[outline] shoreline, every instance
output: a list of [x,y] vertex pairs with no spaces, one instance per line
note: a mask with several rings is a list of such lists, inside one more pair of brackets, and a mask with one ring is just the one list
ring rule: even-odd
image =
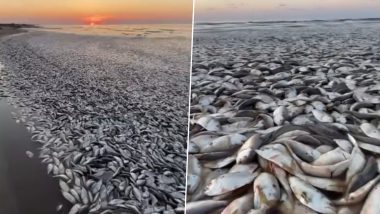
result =
[[[3,88],[4,80],[2,73],[4,66],[0,61],[0,123],[2,126],[0,130],[0,157],[1,161],[0,172],[0,187],[4,190],[0,195],[1,202],[0,211],[5,213],[14,214],[30,213],[31,214],[46,214],[65,212],[69,212],[70,204],[66,202],[60,193],[58,180],[46,174],[46,170],[45,165],[40,163],[38,147],[39,145],[31,140],[31,134],[27,129],[23,121],[17,120],[18,109],[13,108],[8,99],[8,95]],[[0,40],[4,37],[27,32],[27,30],[21,28],[10,26],[5,27],[0,24]],[[57,207],[62,205],[60,212],[57,211]],[[34,156],[29,158],[27,152]],[[48,203],[41,204],[41,200]]]
[[37,29],[37,31],[54,32],[69,34],[99,36],[120,37],[124,38],[141,39],[175,39],[190,40],[191,34],[191,25],[175,25],[171,26],[161,25],[152,26],[148,25],[98,25],[94,26],[82,25],[46,25],[41,28]]
[[9,23],[11,24],[6,24],[0,23],[0,38],[4,36],[20,33],[27,32],[27,29],[39,28],[40,27],[36,25],[26,24],[15,24]]
[[214,25],[233,24],[267,24],[286,23],[301,23],[330,22],[336,22],[359,21],[357,22],[364,21],[368,21],[379,22],[380,18],[361,18],[355,19],[344,18],[340,19],[316,19],[296,20],[270,20],[264,21],[266,20],[260,21],[227,21],[217,22],[219,21],[211,22],[207,22],[201,21],[194,24],[196,25]]
[[15,34],[26,32],[27,32],[26,30],[15,28],[6,28],[6,27],[4,28],[0,27],[0,38],[2,38],[2,37],[10,35]]
[[[107,195],[103,195],[90,203],[83,198],[75,199],[83,212],[94,210],[98,212],[109,210],[115,212],[125,210],[132,212],[160,212],[164,210],[173,210],[184,205],[184,199],[186,160],[185,149],[187,130],[187,114],[188,76],[190,42],[183,40],[156,40],[152,39],[140,40],[77,35],[42,32],[32,32],[16,37],[8,37],[0,43],[1,50],[0,59],[5,65],[4,86],[10,94],[10,104],[19,107],[22,120],[26,121],[27,127],[33,134],[33,140],[40,142],[43,147],[40,154],[53,175],[74,176],[80,183],[74,183],[61,177],[60,182],[64,182],[73,191],[81,190],[89,197],[93,197],[98,191],[103,192],[109,188],[113,189]],[[122,209],[118,204],[109,203],[115,199],[121,199],[127,208]],[[102,205],[97,207],[98,200],[102,200]],[[100,189],[94,192],[95,184]]]

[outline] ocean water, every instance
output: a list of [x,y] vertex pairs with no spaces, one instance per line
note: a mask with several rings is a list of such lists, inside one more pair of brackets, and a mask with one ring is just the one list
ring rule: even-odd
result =
[[38,30],[58,32],[80,34],[88,35],[113,36],[141,37],[159,38],[178,37],[183,37],[190,38],[192,31],[192,24],[153,24],[149,25],[145,24],[131,24],[127,25],[93,25],[95,26],[87,25],[45,25],[40,29],[33,29]]
[[[39,157],[39,152],[37,148],[37,143],[31,141],[31,134],[27,132],[25,126],[21,123],[16,123],[10,112],[17,112],[13,107],[9,106],[3,98],[0,98],[0,214],[50,214],[55,213],[68,212],[69,204],[61,195],[57,179],[47,175],[46,165],[41,163]],[[61,212],[56,212],[56,206],[63,203],[64,207]],[[28,158],[25,151],[30,151],[34,153],[34,158]]]

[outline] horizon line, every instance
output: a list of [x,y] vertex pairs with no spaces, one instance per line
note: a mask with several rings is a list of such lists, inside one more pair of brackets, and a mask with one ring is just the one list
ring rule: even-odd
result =
[[[154,21],[150,22],[133,22],[115,23],[106,23],[96,24],[96,26],[107,25],[117,25],[134,24],[187,24],[191,25],[193,23],[191,22],[171,22],[169,21],[165,22]],[[81,23],[36,23],[18,22],[1,22],[0,20],[0,25],[14,24],[15,25],[32,25],[36,26],[51,25],[87,25],[89,24]]]
[[365,20],[369,21],[374,20],[372,21],[379,20],[380,22],[380,17],[368,17],[366,18],[339,18],[313,19],[290,19],[286,20],[282,19],[278,19],[258,20],[240,20],[218,21],[205,21],[207,20],[201,21],[194,21],[195,24],[216,24],[220,23],[229,24],[250,23],[264,23],[277,22],[275,23],[282,22],[304,22],[323,21],[354,21]]

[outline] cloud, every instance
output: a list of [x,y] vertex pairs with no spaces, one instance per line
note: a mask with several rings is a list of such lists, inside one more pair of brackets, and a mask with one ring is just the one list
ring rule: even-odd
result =
[[287,4],[283,3],[281,3],[277,6],[282,7],[287,7]]

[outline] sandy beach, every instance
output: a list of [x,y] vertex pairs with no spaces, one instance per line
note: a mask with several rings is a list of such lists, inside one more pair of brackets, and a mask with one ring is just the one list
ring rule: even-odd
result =
[[39,152],[34,155],[46,169],[48,175],[57,178],[63,197],[72,205],[64,209],[75,209],[80,213],[101,213],[107,211],[116,213],[173,213],[175,208],[184,206],[185,190],[186,150],[189,68],[190,64],[190,38],[127,38],[119,36],[99,36],[64,33],[34,31],[0,38],[0,61],[2,65],[1,72],[0,96],[11,106],[16,107],[19,115],[15,119],[26,126]]
[[361,213],[376,213],[380,210],[374,201],[379,197],[380,135],[380,43],[377,33],[380,29],[379,19],[358,20],[222,23],[195,24],[191,92],[191,128],[189,150],[187,213]]

